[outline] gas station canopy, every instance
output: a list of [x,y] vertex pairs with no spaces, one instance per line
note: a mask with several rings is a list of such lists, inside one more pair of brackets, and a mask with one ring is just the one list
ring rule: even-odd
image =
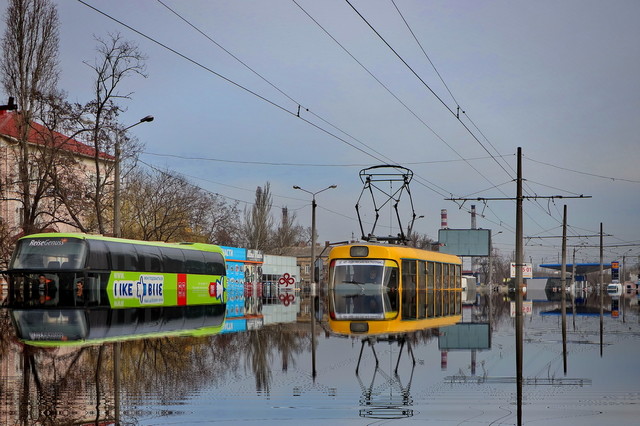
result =
[[[583,275],[594,272],[598,272],[600,269],[600,263],[577,263],[576,266],[576,275]],[[562,264],[540,264],[539,267],[544,268],[558,270],[562,270]],[[573,264],[566,264],[566,272],[571,273],[573,272]],[[610,269],[611,267],[611,263],[603,263],[603,270]]]

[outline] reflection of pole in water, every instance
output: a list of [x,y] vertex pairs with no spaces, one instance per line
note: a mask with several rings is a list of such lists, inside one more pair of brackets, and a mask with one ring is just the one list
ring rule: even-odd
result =
[[31,350],[27,347],[24,347],[22,352],[23,360],[23,390],[21,396],[21,401],[19,411],[19,417],[22,424],[28,424],[28,413],[30,390],[30,373],[31,369],[30,360],[30,354]]
[[120,424],[119,414],[120,408],[120,397],[119,393],[120,389],[120,373],[119,375],[120,368],[121,342],[114,342],[113,347],[113,353],[114,359],[113,363],[114,373],[114,401],[115,423],[116,425]]
[[476,351],[477,350],[473,349],[471,351],[471,375],[474,376],[476,375]]

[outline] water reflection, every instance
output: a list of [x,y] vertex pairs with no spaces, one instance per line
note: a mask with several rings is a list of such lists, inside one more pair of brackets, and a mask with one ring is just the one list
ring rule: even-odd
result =
[[[322,320],[317,335],[318,381],[311,378],[311,351],[310,318],[299,314],[295,322],[271,324],[255,330],[198,337],[141,339],[119,343],[119,355],[114,343],[77,347],[37,348],[18,342],[6,311],[0,311],[0,417],[5,424],[40,424],[105,423],[148,424],[203,421],[213,417],[224,423],[240,419],[269,423],[281,419],[337,419],[346,421],[411,417],[424,422],[435,410],[443,421],[457,424],[466,419],[464,412],[479,413],[476,422],[483,425],[498,421],[508,407],[511,413],[498,422],[514,424],[514,400],[513,324],[507,295],[482,293],[462,311],[465,326],[491,321],[489,340],[473,349],[452,338],[465,332],[447,326],[377,341],[369,349],[369,340],[338,338],[324,332],[327,324]],[[527,296],[533,303],[533,315],[525,317],[525,376],[524,422],[544,421],[548,425],[579,421],[584,425],[612,422],[632,425],[640,399],[640,386],[631,357],[640,347],[640,321],[637,293],[619,296],[620,318],[611,317],[611,297],[605,296],[605,349],[602,361],[598,350],[598,318],[583,313],[599,309],[599,294],[591,293],[569,300],[567,316],[576,305],[575,330],[568,335],[568,374],[563,376],[560,328],[559,301]],[[442,354],[447,353],[443,367]]]
[[[414,413],[412,408],[413,402],[410,391],[416,364],[410,341],[406,341],[408,336],[398,336],[391,338],[379,338],[363,339],[356,374],[362,393],[359,403],[362,408],[359,411],[359,417],[388,420],[412,417]],[[397,362],[392,375],[380,367],[379,360],[375,351],[375,344],[383,341],[391,344],[395,342],[399,347]],[[360,361],[365,342],[369,345],[375,356],[375,365],[371,378],[366,386],[363,377],[359,372]],[[398,368],[405,343],[407,348],[407,352],[412,356],[411,361],[407,360],[411,367],[410,372],[405,385],[398,372]]]

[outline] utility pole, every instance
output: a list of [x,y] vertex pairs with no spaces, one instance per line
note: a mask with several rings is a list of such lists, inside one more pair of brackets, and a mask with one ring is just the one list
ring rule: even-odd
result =
[[603,225],[601,221],[600,226],[600,257],[599,280],[600,304],[600,352],[601,358],[603,355],[603,327],[604,305],[604,265],[603,242]]
[[517,422],[518,426],[522,425],[522,397],[523,375],[523,329],[522,306],[522,286],[523,278],[522,274],[523,256],[523,225],[522,170],[521,147],[517,148],[517,184],[516,207],[516,274],[515,281],[516,299],[516,366],[517,388]]
[[522,268],[524,264],[523,239],[523,201],[532,199],[579,198],[591,198],[591,196],[580,195],[578,196],[563,196],[559,195],[551,196],[537,196],[539,195],[527,196],[523,195],[522,186],[523,181],[522,172],[522,149],[518,146],[517,153],[517,191],[516,198],[510,197],[484,198],[480,197],[476,198],[449,198],[445,200],[454,201],[468,201],[475,200],[479,201],[498,200],[516,201],[516,221],[515,264],[515,278],[516,300],[515,310],[516,328],[515,332],[516,336],[516,364],[518,420],[518,425],[522,425],[522,393],[523,377],[522,373],[523,365],[523,332],[522,303],[523,279]]
[[566,260],[566,251],[567,215],[567,206],[565,203],[563,214],[563,228],[562,251],[561,281],[562,288],[561,293],[562,330],[563,352],[563,364],[565,377],[567,373],[567,351],[566,336],[567,332],[566,327]]

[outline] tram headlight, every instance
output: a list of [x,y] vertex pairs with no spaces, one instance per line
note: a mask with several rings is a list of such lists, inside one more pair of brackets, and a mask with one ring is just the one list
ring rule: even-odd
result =
[[350,256],[353,257],[367,257],[369,253],[369,248],[366,246],[352,246],[350,249]]

